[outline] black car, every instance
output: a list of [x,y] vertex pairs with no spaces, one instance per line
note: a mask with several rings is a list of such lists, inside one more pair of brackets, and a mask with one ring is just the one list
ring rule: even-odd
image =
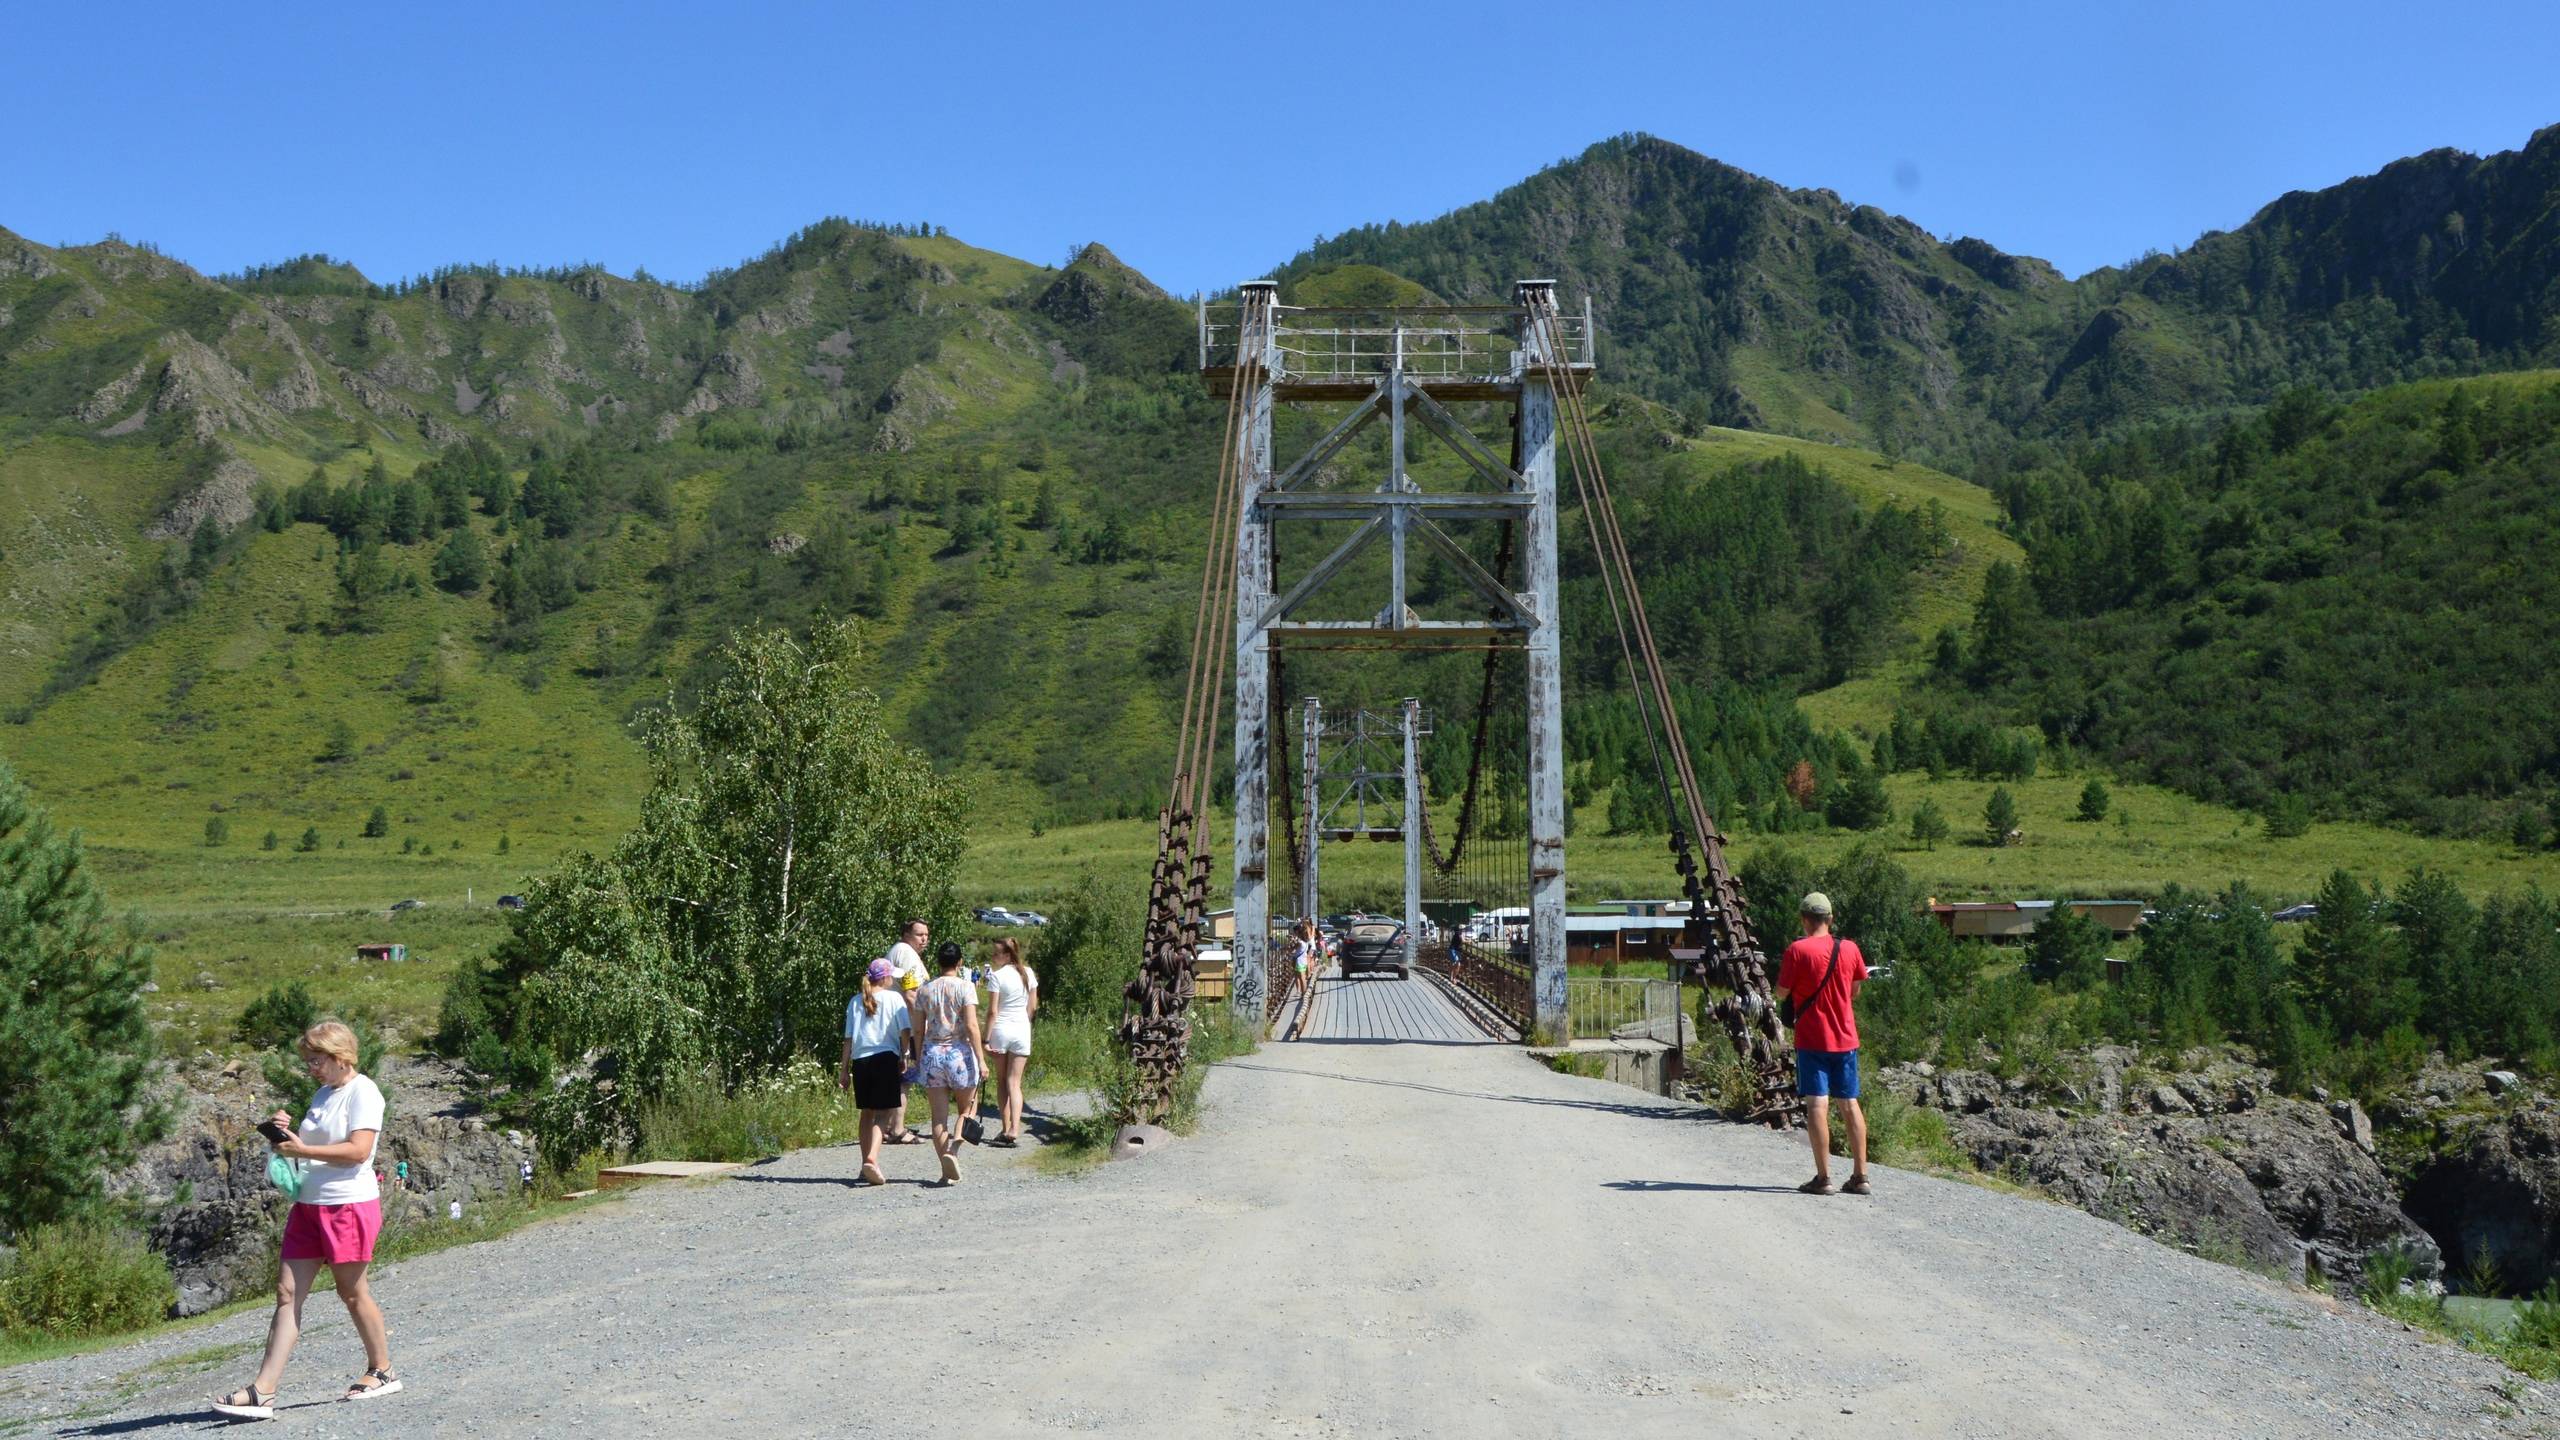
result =
[[525,906],[525,902],[520,895],[509,894],[498,897],[496,904],[497,908],[504,910],[522,910]]
[[1401,922],[1379,919],[1365,919],[1351,925],[1342,946],[1340,960],[1341,970],[1346,977],[1364,971],[1390,971],[1400,979],[1408,976],[1405,927]]
[[397,914],[418,909],[424,908],[424,901],[412,898],[396,902],[389,907],[390,913]]

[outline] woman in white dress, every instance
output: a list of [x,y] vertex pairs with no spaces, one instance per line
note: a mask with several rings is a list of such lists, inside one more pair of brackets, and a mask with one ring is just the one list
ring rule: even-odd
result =
[[1018,1144],[1022,1124],[1023,1082],[1031,1050],[1032,1022],[1038,1008],[1038,977],[1023,959],[1019,942],[1007,937],[994,943],[987,985],[991,1000],[984,1041],[998,1102],[1001,1132],[990,1144],[1010,1148]]

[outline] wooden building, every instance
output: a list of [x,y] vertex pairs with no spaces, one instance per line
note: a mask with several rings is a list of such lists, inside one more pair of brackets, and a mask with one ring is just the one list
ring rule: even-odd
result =
[[[2056,902],[2047,900],[1944,903],[1932,901],[1928,907],[1933,917],[1956,938],[2009,942],[2025,941],[2050,912]],[[2065,902],[2074,912],[2107,928],[2117,939],[2131,936],[2139,926],[2144,905],[2141,900],[2073,900]]]

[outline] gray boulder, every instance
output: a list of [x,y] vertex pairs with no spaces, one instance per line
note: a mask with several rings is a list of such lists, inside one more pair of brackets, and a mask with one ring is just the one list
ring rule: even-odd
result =
[[2448,1119],[2431,1150],[2431,1157],[2414,1173],[2407,1190],[2407,1208],[2458,1262],[2485,1254],[2510,1293],[2529,1293],[2560,1278],[2560,1111],[2546,1098],[2501,1114],[2478,1114]]
[[[2240,1260],[2301,1281],[2313,1273],[2351,1285],[2375,1253],[2396,1248],[2410,1257],[2419,1278],[2431,1278],[2442,1269],[2438,1246],[2401,1209],[2388,1176],[2315,1106],[2270,1097],[2245,1110],[2133,1117],[2116,1115],[2072,1117],[2016,1106],[1949,1118],[1951,1136],[1979,1167],[2020,1179],[2088,1212],[2220,1258]],[[2175,1088],[2161,1087],[2180,1104],[2189,1103]]]

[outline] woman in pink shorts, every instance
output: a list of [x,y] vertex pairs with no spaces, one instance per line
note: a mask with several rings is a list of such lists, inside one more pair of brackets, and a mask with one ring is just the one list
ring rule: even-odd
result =
[[339,1398],[346,1401],[369,1400],[398,1392],[403,1386],[390,1367],[384,1318],[369,1290],[366,1274],[381,1226],[379,1183],[373,1168],[376,1141],[384,1119],[384,1099],[373,1081],[357,1071],[357,1041],[347,1025],[327,1020],[305,1031],[298,1048],[307,1070],[320,1086],[298,1124],[288,1111],[276,1111],[274,1125],[294,1131],[291,1138],[272,1142],[277,1153],[306,1163],[282,1241],[276,1306],[261,1368],[249,1385],[214,1400],[216,1412],[238,1418],[273,1418],[278,1384],[298,1338],[302,1307],[321,1265],[327,1264],[366,1351],[367,1369]]

